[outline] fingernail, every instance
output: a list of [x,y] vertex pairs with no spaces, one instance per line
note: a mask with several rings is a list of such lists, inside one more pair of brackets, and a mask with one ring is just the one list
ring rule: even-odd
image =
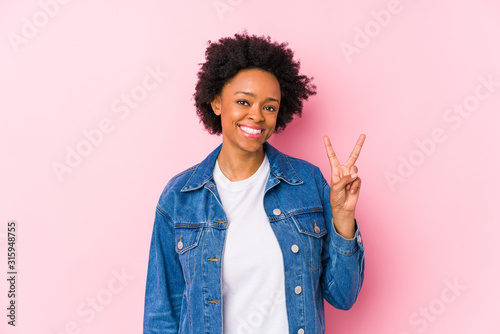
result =
[[351,186],[351,184],[349,184],[346,186],[347,190],[349,190]]
[[351,174],[352,179],[353,178],[356,178],[357,177],[357,173],[353,173],[355,174]]

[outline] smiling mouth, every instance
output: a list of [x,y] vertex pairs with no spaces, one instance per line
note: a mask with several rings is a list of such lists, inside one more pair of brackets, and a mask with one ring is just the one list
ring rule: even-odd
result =
[[265,130],[263,129],[255,129],[244,126],[240,126],[240,129],[245,132],[252,135],[256,135],[261,133]]

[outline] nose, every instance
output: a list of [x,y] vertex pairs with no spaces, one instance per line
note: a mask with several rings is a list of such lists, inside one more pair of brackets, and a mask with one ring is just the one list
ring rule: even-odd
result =
[[254,104],[249,110],[247,117],[257,123],[258,122],[264,121],[264,117],[262,111],[262,110],[258,104]]

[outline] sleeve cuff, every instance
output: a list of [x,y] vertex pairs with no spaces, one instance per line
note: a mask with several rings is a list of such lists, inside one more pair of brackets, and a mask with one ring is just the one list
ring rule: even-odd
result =
[[336,231],[335,226],[332,218],[331,222],[334,232],[331,238],[333,245],[339,252],[347,255],[355,252],[359,248],[364,249],[362,242],[362,239],[360,234],[357,220],[355,218],[355,234],[353,238],[349,239],[343,237]]

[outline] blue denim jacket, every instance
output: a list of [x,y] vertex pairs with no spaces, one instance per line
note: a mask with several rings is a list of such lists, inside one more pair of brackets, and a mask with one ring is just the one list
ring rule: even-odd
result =
[[[156,212],[151,243],[145,296],[144,333],[186,333],[198,333],[223,334],[222,268],[225,238],[228,224],[213,178],[213,170],[221,145],[202,162],[177,175],[168,183],[160,197]],[[353,239],[346,239],[337,233],[332,222],[332,211],[330,203],[330,187],[317,167],[305,161],[285,155],[266,142],[264,146],[270,165],[270,172],[265,190],[264,207],[282,251],[285,270],[285,296],[290,333],[307,334],[325,333],[324,299],[337,308],[346,310],[352,307],[360,291],[364,276],[364,249],[356,220],[356,233]]]

